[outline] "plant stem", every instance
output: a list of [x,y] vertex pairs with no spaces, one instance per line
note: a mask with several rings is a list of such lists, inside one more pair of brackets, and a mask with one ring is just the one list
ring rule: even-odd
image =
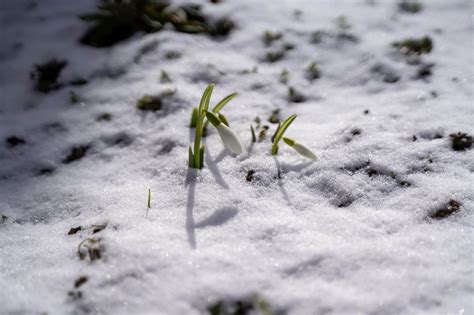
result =
[[195,134],[194,145],[194,167],[198,169],[201,169],[202,167],[200,159],[200,152],[202,133],[204,115],[202,111],[201,111],[198,116],[198,117]]

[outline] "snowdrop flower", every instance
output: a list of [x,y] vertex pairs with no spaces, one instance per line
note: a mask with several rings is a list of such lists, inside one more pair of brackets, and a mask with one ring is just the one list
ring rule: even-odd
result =
[[286,137],[283,137],[284,142],[290,146],[301,155],[312,160],[314,160],[316,159],[316,155],[306,147],[303,145],[298,143],[294,140]]
[[215,114],[211,112],[207,112],[206,115],[207,118],[216,128],[222,141],[227,149],[236,154],[241,154],[243,151],[243,147],[237,136],[235,132],[223,123],[219,119]]

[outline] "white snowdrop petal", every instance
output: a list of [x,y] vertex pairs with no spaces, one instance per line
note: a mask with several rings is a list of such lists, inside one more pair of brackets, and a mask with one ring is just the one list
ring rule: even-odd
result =
[[306,147],[305,146],[298,143],[294,143],[293,147],[297,152],[303,156],[308,158],[314,160],[316,159],[316,155],[312,152]]
[[225,146],[232,152],[236,154],[241,154],[243,151],[243,147],[234,131],[222,123],[217,126],[217,128],[218,132]]

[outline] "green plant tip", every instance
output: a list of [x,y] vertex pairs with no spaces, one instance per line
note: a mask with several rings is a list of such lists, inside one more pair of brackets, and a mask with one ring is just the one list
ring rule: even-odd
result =
[[149,188],[148,193],[148,208],[151,208],[151,191]]
[[276,155],[278,152],[278,144],[287,129],[296,118],[297,116],[298,115],[294,114],[290,116],[284,121],[279,126],[273,138],[273,144],[272,149],[271,151],[272,155]]
[[217,128],[222,122],[219,119],[214,113],[210,112],[206,112],[206,116],[209,121]]
[[256,141],[256,136],[255,131],[252,124],[251,126],[250,124],[250,128],[252,137],[252,142],[255,143]]
[[287,144],[292,147],[295,145],[296,141],[290,138],[284,137],[283,136],[283,141]]
[[194,107],[192,111],[191,121],[190,126],[192,128],[196,128],[197,122],[199,115],[198,108]]

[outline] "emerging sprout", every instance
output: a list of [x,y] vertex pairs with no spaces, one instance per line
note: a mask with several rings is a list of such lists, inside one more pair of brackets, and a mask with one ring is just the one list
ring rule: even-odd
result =
[[207,118],[216,128],[222,141],[226,147],[228,149],[232,152],[236,154],[241,154],[243,151],[243,147],[234,131],[224,124],[215,114],[211,112],[207,112],[206,115]]
[[273,45],[272,44],[272,43],[283,38],[283,34],[279,32],[273,32],[268,30],[266,31],[265,31],[262,37],[262,40],[266,47]]
[[318,66],[316,63],[312,62],[307,68],[306,74],[308,79],[311,81],[320,78],[321,74]]
[[151,208],[151,191],[149,188],[148,193],[148,204],[147,202],[148,209]]
[[345,31],[351,28],[352,26],[349,22],[348,16],[342,15],[338,17],[337,18],[335,21],[336,25],[341,31]]
[[312,160],[315,160],[316,158],[315,154],[308,149],[308,148],[303,145],[298,143],[294,140],[290,138],[284,137],[283,138],[284,142],[294,149],[296,151],[301,155]]
[[297,90],[293,87],[289,87],[288,90],[288,101],[291,102],[298,103],[305,102],[306,100],[306,96],[302,93]]
[[273,146],[272,144],[272,149],[271,151],[272,155],[276,155],[278,152],[278,144],[281,139],[282,138],[284,133],[291,124],[296,118],[296,114],[293,114],[280,124],[279,125],[273,137],[272,138]]
[[169,75],[165,70],[161,70],[160,78],[160,82],[163,83],[171,83],[172,81]]
[[278,127],[272,137],[272,143],[273,143],[271,151],[272,155],[277,155],[278,151],[278,144],[281,139],[290,146],[296,151],[303,156],[315,161],[316,158],[315,154],[311,152],[308,148],[301,144],[290,138],[284,137],[283,136],[285,132],[291,124],[296,118],[296,114],[293,114],[281,123],[279,123]]
[[279,80],[280,82],[281,83],[286,85],[288,83],[289,79],[289,72],[286,68],[281,71]]
[[211,112],[208,111],[211,95],[215,84],[211,84],[205,89],[198,109],[194,107],[191,119],[191,128],[195,127],[194,148],[190,146],[188,151],[189,159],[188,167],[193,168],[200,169],[203,167],[204,155],[204,147],[201,143],[201,139],[205,134],[210,118],[215,120],[213,124],[215,125],[224,143],[229,149],[231,151],[238,154],[244,151],[234,132],[228,128],[228,123],[226,117],[218,112],[237,95],[237,93],[233,93],[225,97],[213,108]]
[[206,112],[209,106],[210,98],[215,84],[210,84],[205,90],[201,99],[199,107],[196,114],[193,108],[193,115],[191,124],[195,123],[196,128],[195,132],[194,145],[194,152],[190,145],[189,150],[189,159],[188,166],[191,168],[201,169],[203,167],[204,153],[204,147],[201,143],[201,141],[203,130],[203,126]]
[[[219,113],[221,109],[235,97],[239,94],[233,93],[223,98],[212,110],[212,112],[218,115],[221,120],[225,125],[229,126],[228,122],[225,116],[220,113]],[[191,128],[195,128],[196,126],[197,121],[198,113],[199,112],[197,108],[193,108],[193,110],[191,120],[191,125],[190,123]],[[203,135],[201,136],[205,137],[207,133],[207,129],[209,122],[206,120],[203,127]]]
[[256,136],[255,131],[252,124],[251,126],[250,124],[250,128],[252,137],[252,142],[255,143],[256,141]]
[[199,116],[199,112],[197,108],[195,107],[194,106],[192,113],[190,127],[192,128],[196,128],[197,124],[198,116]]

